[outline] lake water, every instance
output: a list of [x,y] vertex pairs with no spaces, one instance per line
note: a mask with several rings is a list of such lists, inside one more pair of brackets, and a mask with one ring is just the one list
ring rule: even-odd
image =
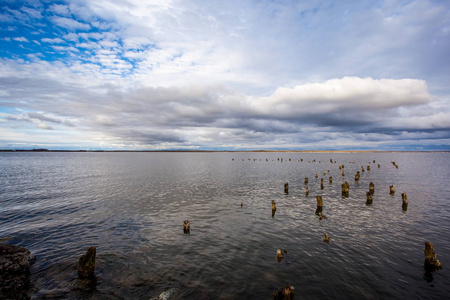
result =
[[[176,298],[191,299],[272,299],[272,293],[288,283],[295,287],[295,299],[442,299],[450,296],[450,153],[29,153],[0,153],[0,239],[6,243],[22,246],[31,250],[38,257],[29,272],[34,288],[31,298],[92,299],[149,299],[172,287],[179,289]],[[69,286],[77,277],[77,260],[91,246],[97,246],[96,274],[99,280],[95,291],[89,292],[70,291]],[[424,272],[424,240],[432,243],[443,268],[433,272]],[[320,220],[316,214],[316,195],[322,195],[324,220]],[[366,195],[370,181],[376,185],[372,205],[366,205]],[[349,198],[341,197],[341,185],[346,180],[350,185]],[[276,258],[276,248],[288,250],[285,258],[279,262]],[[405,212],[402,208],[401,192],[407,194],[409,204]],[[191,222],[190,234],[183,234],[183,222],[186,218]],[[304,177],[309,177],[309,197],[305,193]],[[328,244],[322,241],[324,232],[331,236]],[[277,211],[272,215],[271,200],[276,202]],[[389,193],[390,184],[397,188],[394,196]],[[358,183],[354,177],[358,169],[362,175]],[[284,183],[289,183],[289,194],[284,193]],[[344,164],[345,176],[340,173],[339,164]],[[395,168],[390,161],[395,161],[400,168]],[[323,176],[324,188],[319,187]]]

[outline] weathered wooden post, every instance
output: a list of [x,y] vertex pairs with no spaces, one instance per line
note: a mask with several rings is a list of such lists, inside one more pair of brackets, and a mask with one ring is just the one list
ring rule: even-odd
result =
[[378,164],[378,168],[380,168],[380,164]]
[[366,205],[371,205],[373,201],[373,194],[371,192],[367,192],[366,195],[367,199],[366,201]]
[[425,242],[425,247],[424,251],[425,257],[425,268],[428,270],[432,270],[439,269],[441,268],[441,264],[437,258],[437,254],[434,252],[432,244],[426,241]]
[[289,194],[289,187],[288,183],[285,183],[284,186],[284,192],[287,194]]
[[368,164],[367,168],[367,171],[370,171],[370,166]]
[[96,247],[89,247],[85,255],[81,255],[79,259],[78,266],[78,278],[81,279],[85,279],[94,280],[96,279],[94,274],[95,268],[96,251]]
[[349,185],[347,181],[345,181],[345,183],[341,185],[341,188],[342,196],[347,197],[349,196]]
[[369,184],[369,192],[372,194],[374,194],[374,184],[375,183],[371,182]]
[[346,172],[342,171],[342,176],[345,176],[345,173]]
[[76,290],[89,291],[94,289],[97,282],[97,278],[94,273],[95,269],[96,247],[89,247],[85,255],[80,255],[78,262],[78,279],[72,282],[70,286],[70,290]]
[[273,292],[273,299],[276,300],[293,300],[294,298],[294,296],[295,288],[289,284],[286,285],[286,286],[279,288],[277,292]]
[[[189,234],[190,232],[190,222],[187,220],[185,220],[183,225],[183,229],[185,234]],[[243,206],[242,203],[241,206]]]
[[359,181],[360,177],[360,173],[358,170],[355,176],[355,181]]
[[324,189],[324,181],[322,177],[321,180],[321,189]]
[[405,212],[407,209],[408,204],[407,197],[406,193],[402,193],[401,196],[402,194],[402,207]]
[[304,182],[304,184],[308,184],[308,179],[309,178],[305,177]]
[[329,182],[331,185],[332,181],[332,176],[330,176],[329,178]]
[[323,239],[323,240],[325,243],[329,243],[330,239],[328,234],[325,233]]
[[307,186],[305,190],[306,194],[306,197],[308,197],[309,193],[309,189]]
[[323,207],[323,205],[322,196],[316,196],[317,206],[319,207]]
[[365,172],[364,166],[361,166],[362,172]]
[[394,185],[392,185],[388,188],[390,188],[390,193],[391,195],[395,194],[395,189]]
[[315,174],[315,178],[317,179],[318,178],[318,174],[316,172]]
[[272,217],[273,219],[276,211],[276,204],[274,200],[271,201],[272,207]]

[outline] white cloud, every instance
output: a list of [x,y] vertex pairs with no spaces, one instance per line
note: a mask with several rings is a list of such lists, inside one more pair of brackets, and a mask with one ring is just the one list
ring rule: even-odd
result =
[[54,129],[50,126],[44,123],[40,123],[36,126],[40,129],[48,130],[52,130]]
[[59,15],[64,16],[70,16],[70,12],[69,7],[65,5],[53,4],[48,9],[49,12],[53,12]]
[[35,19],[41,19],[42,17],[41,12],[38,10],[27,7],[22,7],[21,10],[22,11],[26,13],[30,18]]
[[42,38],[41,41],[47,43],[56,44],[65,43],[63,42],[65,41],[60,38]]
[[23,42],[27,42],[27,43],[29,42],[28,39],[27,39],[24,37],[17,37],[13,38],[14,41]]
[[88,30],[90,29],[90,25],[85,23],[82,23],[70,18],[67,18],[55,16],[50,19],[58,26],[66,28],[70,30]]

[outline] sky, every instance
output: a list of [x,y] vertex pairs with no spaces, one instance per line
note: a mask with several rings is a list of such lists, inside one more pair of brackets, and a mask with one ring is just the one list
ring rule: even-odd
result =
[[365,150],[410,151],[450,150],[450,0],[387,0],[383,1],[349,0],[286,1],[218,0],[107,0],[29,1],[0,0],[0,149],[141,150]]

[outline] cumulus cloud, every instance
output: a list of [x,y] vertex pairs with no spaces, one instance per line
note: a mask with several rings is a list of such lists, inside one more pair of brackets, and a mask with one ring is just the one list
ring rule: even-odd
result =
[[64,42],[65,41],[60,38],[42,38],[41,40],[42,42],[55,44],[64,43]]
[[56,4],[52,4],[54,5],[49,6],[48,11],[63,16],[68,16],[70,15],[70,11],[68,6],[64,5]]
[[56,16],[50,19],[58,26],[66,28],[70,30],[88,30],[91,28],[89,24],[79,22],[74,19]]
[[17,37],[13,38],[14,41],[23,42],[27,42],[27,43],[29,42],[28,39],[27,39],[24,37]]

